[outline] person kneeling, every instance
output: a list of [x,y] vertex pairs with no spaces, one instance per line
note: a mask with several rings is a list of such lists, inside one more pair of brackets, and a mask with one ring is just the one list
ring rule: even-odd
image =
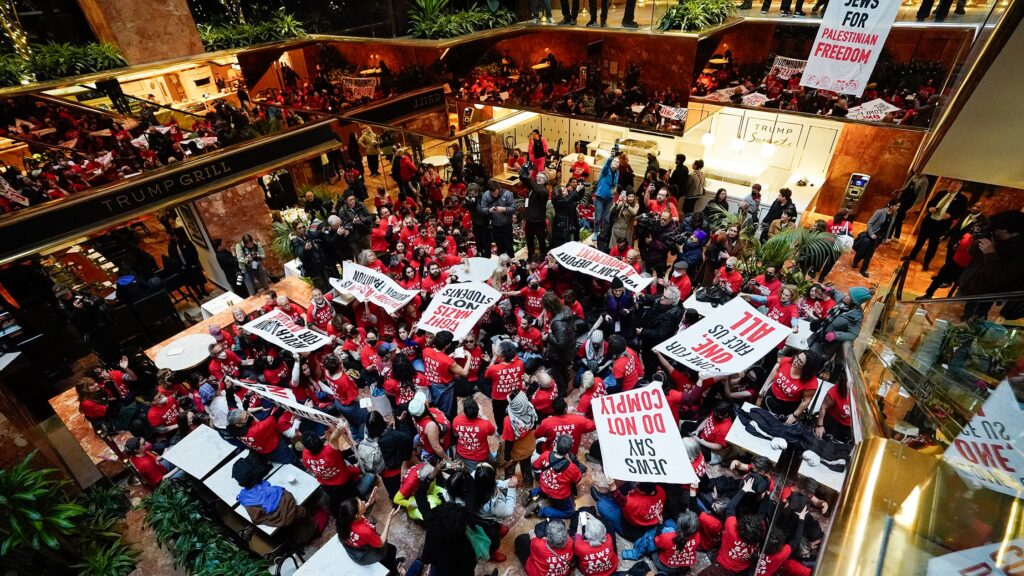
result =
[[374,527],[366,517],[367,503],[361,499],[351,498],[342,502],[338,509],[336,521],[337,536],[342,543],[349,556],[356,564],[364,566],[380,563],[388,569],[391,575],[397,574],[397,567],[400,562],[397,558],[397,547],[387,541],[390,523],[401,508],[396,507],[388,514],[383,531],[379,536]]

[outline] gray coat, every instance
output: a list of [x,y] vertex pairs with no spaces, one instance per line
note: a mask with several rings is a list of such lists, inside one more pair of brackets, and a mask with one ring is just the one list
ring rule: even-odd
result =
[[889,215],[887,208],[883,207],[875,211],[867,222],[867,230],[869,234],[878,237],[883,237],[886,232],[886,226]]
[[[495,227],[511,226],[515,206],[514,199],[512,192],[506,189],[502,189],[501,193],[496,200],[490,191],[483,192],[477,208],[478,212],[485,215],[489,215],[491,219],[491,225]],[[508,211],[490,213],[491,207],[504,207]]]

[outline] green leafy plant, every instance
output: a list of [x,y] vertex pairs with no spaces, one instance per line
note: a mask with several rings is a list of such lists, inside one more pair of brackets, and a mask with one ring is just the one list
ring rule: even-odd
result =
[[693,32],[699,31],[716,26],[725,22],[731,15],[737,11],[737,6],[733,0],[680,0],[677,4],[669,8],[660,20],[658,27],[663,31],[678,30]]
[[30,466],[34,453],[10,469],[0,470],[0,517],[5,518],[0,524],[0,557],[13,550],[24,547],[36,550],[46,549],[57,550],[65,543],[62,537],[73,534],[77,520],[87,512],[84,507],[68,501],[63,489],[69,482],[55,478],[56,470],[49,468],[35,469]]
[[291,245],[292,228],[288,223],[281,221],[276,221],[272,223],[272,232],[273,238],[270,247],[270,251],[278,257],[285,261],[289,261],[295,258]]
[[89,60],[92,71],[99,71],[118,68],[127,66],[128,64],[118,48],[114,44],[104,42],[100,43],[93,43],[85,45],[85,55]]
[[30,68],[27,62],[16,54],[11,53],[0,55],[0,86],[4,87],[20,85],[23,80],[29,79],[30,73]]
[[138,553],[119,539],[104,546],[91,546],[85,549],[83,561],[73,566],[78,569],[78,576],[126,576],[135,570]]
[[201,24],[197,26],[201,40],[206,50],[211,51],[246,47],[256,44],[280,41],[304,36],[307,32],[302,22],[292,15],[285,12],[283,8],[264,17],[259,22],[228,22],[216,24]]
[[448,38],[509,25],[516,21],[515,13],[492,4],[485,7],[474,4],[465,10],[452,12],[448,0],[414,0],[409,16],[410,20],[410,33],[414,38],[437,39]]
[[130,504],[127,491],[123,486],[115,484],[106,487],[95,485],[84,491],[79,498],[79,503],[85,507],[87,515],[93,518],[115,519],[122,518],[130,508]]
[[94,43],[83,45],[50,42],[46,44],[30,46],[31,58],[27,65],[38,80],[48,80],[124,67],[128,64],[115,45],[108,43]]

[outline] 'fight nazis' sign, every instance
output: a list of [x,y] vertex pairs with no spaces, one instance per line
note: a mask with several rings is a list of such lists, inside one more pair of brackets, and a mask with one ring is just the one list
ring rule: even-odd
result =
[[686,485],[697,483],[698,479],[688,458],[679,431],[662,390],[657,387],[645,387],[630,391],[604,396],[594,400],[594,415],[602,452],[604,471],[607,476],[616,480],[660,482]]
[[610,281],[617,277],[622,281],[625,288],[633,292],[638,293],[645,289],[653,280],[653,278],[644,278],[630,265],[616,258],[578,242],[569,242],[549,251],[549,255],[554,257],[559,264],[569,269],[589,275],[606,281]]
[[692,326],[655,347],[656,351],[707,376],[735,374],[741,372],[763,357],[791,334],[792,330],[760,313],[740,298],[734,298],[726,304],[716,308],[707,316]]
[[455,340],[460,341],[466,337],[487,310],[496,303],[500,296],[499,292],[485,284],[477,282],[449,284],[440,289],[434,296],[416,327],[427,332],[436,333],[447,330],[453,333]]
[[867,84],[900,7],[902,3],[892,0],[844,0],[831,4],[823,17],[800,82],[801,86],[857,96],[861,96]]
[[298,325],[283,311],[275,309],[244,325],[243,329],[273,344],[295,353],[315,351],[330,342],[330,337]]
[[340,293],[353,296],[360,302],[370,301],[392,314],[404,306],[416,296],[417,291],[404,289],[388,277],[372,269],[350,262],[344,262],[343,267],[343,276],[340,280],[335,278],[330,279],[331,285]]
[[979,483],[987,488],[1018,498],[1024,497],[1024,453],[1020,450],[1024,443],[1024,415],[1009,382],[1005,380],[990,395],[983,406],[947,449],[944,455],[945,460],[955,466],[963,479],[970,485]]
[[342,425],[340,419],[300,403],[296,399],[293,392],[289,389],[281,387],[260,384],[255,382],[248,382],[226,377],[231,384],[247,389],[272,402],[287,411],[303,419],[320,423],[330,427],[337,427]]

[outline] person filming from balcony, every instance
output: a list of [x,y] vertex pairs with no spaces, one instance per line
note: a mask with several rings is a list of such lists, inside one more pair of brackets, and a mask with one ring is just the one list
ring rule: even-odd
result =
[[[1020,235],[1024,227],[1024,211],[1005,211],[992,216],[989,220],[987,229],[974,234],[974,244],[970,249],[973,259],[967,266],[960,278],[960,296],[971,296],[1009,292],[1024,290],[1024,236]],[[963,320],[986,317],[994,301],[967,302],[963,314]],[[1017,299],[1008,301],[1002,308],[1002,316],[1008,319],[1017,319],[1024,315],[1024,300]]]

